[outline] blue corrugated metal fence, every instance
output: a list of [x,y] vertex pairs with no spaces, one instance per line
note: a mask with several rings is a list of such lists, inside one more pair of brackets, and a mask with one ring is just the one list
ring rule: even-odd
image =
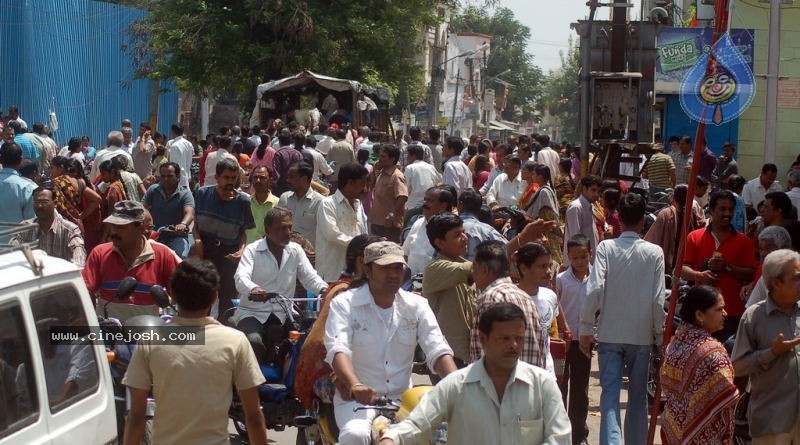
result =
[[[108,131],[118,129],[123,118],[130,118],[136,127],[140,121],[147,121],[150,98],[150,80],[141,79],[135,80],[130,58],[122,49],[126,29],[131,22],[146,15],[144,11],[102,2],[83,0],[0,0],[0,106],[6,113],[10,105],[19,105],[21,117],[31,126],[38,121],[49,123],[49,112],[54,110],[58,119],[58,130],[54,137],[63,146],[71,136],[88,135],[96,147],[104,145]],[[164,82],[158,109],[158,130],[167,135],[171,123],[177,120],[178,96],[173,84]]]

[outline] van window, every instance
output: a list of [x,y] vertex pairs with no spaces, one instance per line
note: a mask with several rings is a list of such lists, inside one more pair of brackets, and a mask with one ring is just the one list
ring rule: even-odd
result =
[[75,288],[69,285],[53,287],[33,293],[31,297],[31,310],[36,322],[46,380],[47,392],[51,412],[57,412],[94,393],[98,386],[99,373],[97,359],[93,345],[87,338],[78,336],[72,339],[53,341],[50,337],[51,328],[78,327],[86,327],[88,323],[79,294]]
[[6,304],[0,305],[0,438],[8,436],[27,425],[35,422],[38,418],[39,413],[36,383],[31,356],[31,345],[29,337],[25,329],[20,305],[17,301]]

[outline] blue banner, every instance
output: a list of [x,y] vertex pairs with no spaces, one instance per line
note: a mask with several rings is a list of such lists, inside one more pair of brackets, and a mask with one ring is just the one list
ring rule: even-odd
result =
[[726,32],[711,49],[706,48],[685,76],[681,84],[680,95],[681,106],[686,114],[696,121],[718,125],[737,118],[751,103],[755,95],[755,81],[751,67]]

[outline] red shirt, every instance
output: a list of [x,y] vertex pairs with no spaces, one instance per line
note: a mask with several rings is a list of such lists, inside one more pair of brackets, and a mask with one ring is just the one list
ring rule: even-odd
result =
[[114,297],[122,279],[129,276],[135,278],[138,283],[136,289],[130,298],[128,302],[137,305],[150,305],[154,304],[149,292],[151,287],[156,284],[167,287],[173,272],[177,265],[178,261],[172,251],[166,246],[156,243],[146,242],[142,254],[135,260],[130,268],[126,266],[123,257],[111,242],[97,245],[88,256],[82,275],[86,285],[91,295],[99,294],[102,299],[110,300]]
[[[714,252],[719,252],[724,260],[730,264],[739,267],[756,268],[755,250],[749,238],[731,228],[732,233],[717,246],[714,238],[711,233],[711,224],[705,228],[694,230],[688,235],[683,263],[698,271],[704,271],[704,261],[713,257]],[[719,279],[716,286],[722,293],[725,303],[725,309],[729,316],[741,316],[745,309],[744,304],[739,295],[743,282],[737,277],[723,271],[718,274]]]

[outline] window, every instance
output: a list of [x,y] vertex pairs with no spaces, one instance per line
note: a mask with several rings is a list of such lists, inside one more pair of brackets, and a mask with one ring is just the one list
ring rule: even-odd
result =
[[51,412],[57,412],[94,393],[98,386],[99,373],[97,359],[92,342],[78,338],[65,341],[51,341],[50,329],[54,327],[85,327],[89,325],[79,294],[72,286],[64,285],[33,293],[31,299],[31,311],[36,322],[46,381],[48,399]]
[[31,356],[30,342],[24,324],[21,308],[18,302],[13,302],[9,304],[0,305],[0,438],[5,437],[36,421],[39,413],[36,383]]

